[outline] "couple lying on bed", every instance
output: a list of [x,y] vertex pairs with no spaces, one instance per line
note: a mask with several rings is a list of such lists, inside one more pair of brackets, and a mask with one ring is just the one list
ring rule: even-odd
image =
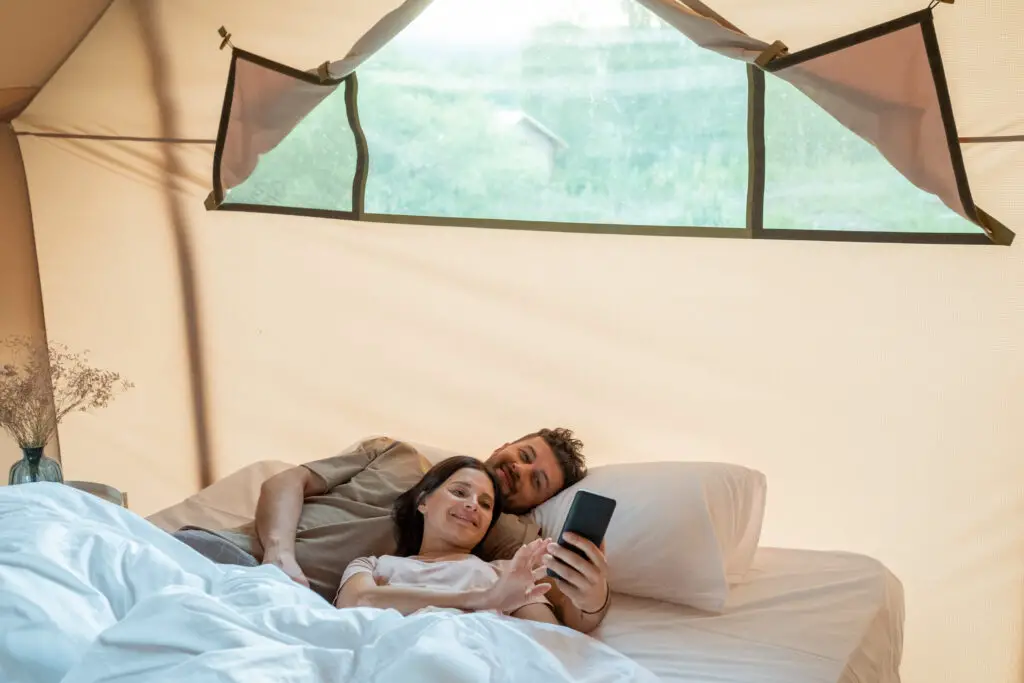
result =
[[[217,563],[248,565],[275,564],[292,578],[338,606],[365,605],[391,607],[408,614],[426,606],[451,607],[472,611],[493,610],[529,619],[558,622],[582,632],[590,632],[604,620],[610,597],[603,551],[582,538],[573,541],[586,558],[542,539],[539,528],[522,515],[586,475],[581,443],[568,429],[544,429],[498,448],[485,462],[470,458],[450,458],[433,466],[413,445],[387,438],[368,439],[343,454],[284,471],[263,483],[253,522],[234,529],[214,530],[185,527],[174,535]],[[547,578],[545,570],[549,565],[562,579]]]

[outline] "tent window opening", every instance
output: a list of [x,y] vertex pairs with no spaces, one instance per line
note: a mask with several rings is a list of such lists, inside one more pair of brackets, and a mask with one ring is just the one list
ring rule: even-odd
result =
[[[364,210],[371,214],[541,221],[742,228],[747,218],[747,81],[745,64],[700,48],[632,0],[530,0],[516,4],[488,0],[436,0],[414,22],[358,69],[360,119],[370,154]],[[262,158],[251,176],[227,194],[230,202],[350,211],[348,188],[355,165],[355,148],[347,128],[343,93],[340,88],[315,108],[276,148]]]
[[747,168],[746,65],[700,48],[632,0],[533,0],[511,3],[488,0],[437,0],[413,24],[358,70],[360,114],[371,154],[365,206],[368,213],[516,220],[721,227],[745,226]]
[[302,72],[235,49],[214,167],[215,189],[207,205],[212,208],[424,224],[672,235],[716,235],[732,237],[1010,244],[1014,234],[974,205],[960,154],[930,9],[910,15],[757,66],[705,49],[636,0],[434,0],[391,39],[335,79],[328,67]]

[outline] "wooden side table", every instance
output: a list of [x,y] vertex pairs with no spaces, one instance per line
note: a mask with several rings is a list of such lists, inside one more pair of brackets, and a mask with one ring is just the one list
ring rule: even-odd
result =
[[128,504],[127,494],[123,493],[111,486],[104,484],[94,482],[82,481],[65,481],[64,484],[73,488],[84,491],[114,504],[127,508]]

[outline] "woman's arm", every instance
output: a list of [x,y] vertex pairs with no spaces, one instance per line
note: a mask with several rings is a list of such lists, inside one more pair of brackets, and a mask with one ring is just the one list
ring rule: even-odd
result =
[[373,576],[374,558],[361,558],[353,561],[343,576],[343,582],[335,599],[335,607],[361,607],[394,608],[405,616],[425,607],[453,608],[468,611],[496,610],[507,613],[515,613],[524,607],[537,602],[550,588],[550,584],[538,583],[534,573],[544,571],[538,566],[545,547],[544,541],[539,540],[519,549],[510,563],[495,567],[498,575],[496,582],[486,588],[457,591],[441,591],[419,587],[378,585]]
[[474,611],[487,608],[485,590],[467,590],[455,592],[431,590],[427,588],[383,585],[377,585],[370,573],[360,572],[350,577],[341,587],[335,601],[335,606],[339,608],[350,607],[370,607],[395,609],[404,615],[411,614],[425,607],[454,608],[467,611]]

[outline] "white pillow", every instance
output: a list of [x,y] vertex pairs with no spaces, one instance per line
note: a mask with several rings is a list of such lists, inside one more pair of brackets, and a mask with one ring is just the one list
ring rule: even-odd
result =
[[584,479],[533,510],[530,515],[547,537],[557,539],[576,491],[582,488],[618,501],[605,539],[611,591],[661,600],[717,613],[724,609],[731,585],[744,581],[759,541],[766,500],[766,477],[760,472],[732,464],[692,462],[654,462],[593,467]]

